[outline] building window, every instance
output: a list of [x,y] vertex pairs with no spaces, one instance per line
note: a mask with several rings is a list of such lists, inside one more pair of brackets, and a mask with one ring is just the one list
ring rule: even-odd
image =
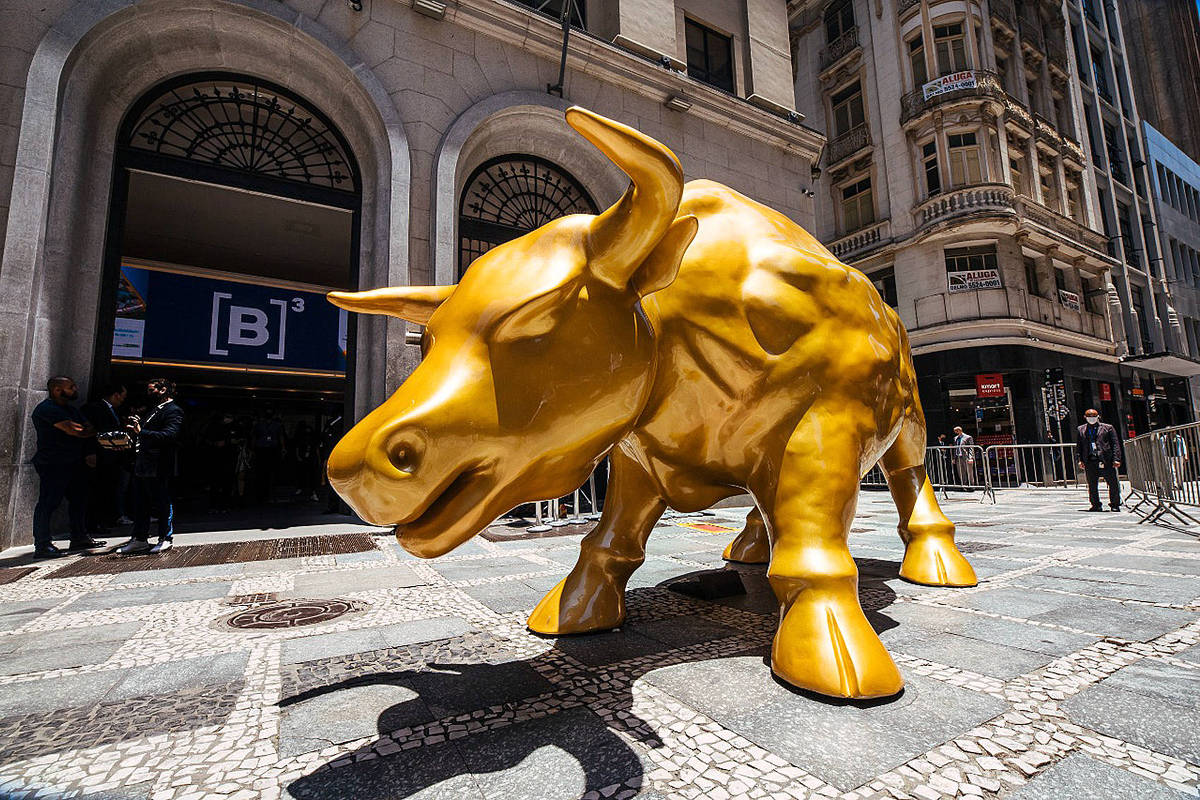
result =
[[1014,158],[1009,158],[1010,175],[1010,179],[1015,193],[1019,195],[1026,195],[1027,187],[1026,187],[1020,159]]
[[1065,271],[1059,267],[1054,268],[1056,288],[1059,292],[1067,291],[1067,283]]
[[927,196],[931,197],[941,192],[941,183],[937,157],[936,141],[932,140],[922,145],[922,161],[924,170]]
[[1125,172],[1125,162],[1121,144],[1114,125],[1105,121],[1103,127],[1107,154],[1112,178],[1128,186],[1128,179]]
[[831,102],[833,108],[834,130],[836,136],[840,136],[845,134],[865,123],[865,113],[860,84],[856,83],[833,96]]
[[1153,345],[1145,304],[1144,295],[1141,286],[1134,285],[1130,287],[1132,305],[1137,315],[1139,332],[1141,337],[1143,354],[1153,352]]
[[1039,171],[1039,180],[1042,196],[1042,202],[1045,206],[1054,210],[1059,210],[1058,199],[1052,180],[1052,173]]
[[1041,105],[1038,96],[1035,82],[1031,81],[1026,81],[1026,91],[1029,110],[1035,113],[1040,113],[1041,109]]
[[[561,19],[562,11],[565,0],[515,0],[521,5],[531,8],[541,14],[552,17],[556,20]],[[570,25],[586,31],[586,2],[574,2],[570,11]]]
[[850,233],[874,222],[873,195],[871,188],[871,181],[868,176],[842,188],[842,209],[844,232]]
[[1166,189],[1166,174],[1165,169],[1161,163],[1156,161],[1155,163],[1157,178],[1157,195],[1160,200],[1168,200],[1165,193]]
[[1141,268],[1141,263],[1133,234],[1129,208],[1126,204],[1117,202],[1117,212],[1121,241],[1126,263]]
[[1078,182],[1068,182],[1067,195],[1067,215],[1073,219],[1080,220],[1082,216],[1082,210],[1081,191]]
[[510,155],[490,160],[476,169],[467,182],[461,198],[459,222],[460,245],[459,270],[461,276],[472,261],[496,246],[525,234],[554,219],[574,213],[596,214],[597,210],[592,200],[575,178],[554,164],[532,156]]
[[979,183],[981,179],[980,153],[977,144],[975,133],[948,135],[950,173],[951,183],[956,187]]
[[896,308],[898,304],[897,286],[894,272],[894,268],[891,267],[872,273],[868,276],[884,301],[891,307]]
[[1102,151],[1097,142],[1096,133],[1098,129],[1094,111],[1090,105],[1084,104],[1085,116],[1085,122],[1092,156],[1098,167],[1104,168]]
[[1091,49],[1092,63],[1095,76],[1095,82],[1097,93],[1108,103],[1112,104],[1112,98],[1109,86],[1103,55],[1099,50]]
[[832,4],[826,11],[824,16],[827,38],[827,42],[831,43],[854,28],[855,26],[852,4],[851,0],[843,0]]
[[928,73],[925,58],[925,53],[923,45],[923,39],[921,35],[918,35],[909,41],[909,57],[913,77],[914,87],[919,88],[928,81]]
[[732,42],[731,37],[723,35],[690,19],[685,19],[685,33],[688,75],[697,80],[728,92],[734,93]]
[[963,33],[963,27],[961,23],[934,27],[934,37],[937,66],[940,75],[944,75],[969,69],[965,49],[965,37]]
[[945,249],[945,258],[947,273],[997,269],[996,247],[993,245],[962,248]]
[[1040,296],[1041,292],[1037,273],[1037,269],[1035,260],[1029,257],[1023,257],[1023,263],[1027,288],[1027,292],[1032,295]]
[[1004,91],[1009,91],[1009,75],[1008,62],[1007,58],[1001,56],[996,53],[996,69],[1000,86]]

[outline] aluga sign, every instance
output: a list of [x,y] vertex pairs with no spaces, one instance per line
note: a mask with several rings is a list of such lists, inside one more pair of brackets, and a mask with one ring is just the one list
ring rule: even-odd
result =
[[931,97],[956,90],[977,88],[978,82],[975,73],[971,71],[962,71],[939,77],[922,85],[923,98],[927,100]]
[[982,289],[1002,288],[999,272],[995,269],[983,269],[981,270],[972,270],[947,273],[948,290],[952,293]]

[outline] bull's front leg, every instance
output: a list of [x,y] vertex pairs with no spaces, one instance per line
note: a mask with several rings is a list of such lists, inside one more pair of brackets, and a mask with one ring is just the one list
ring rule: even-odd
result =
[[644,562],[646,540],[667,505],[654,490],[652,481],[639,464],[616,447],[611,454],[611,476],[601,520],[595,529],[582,540],[580,556],[573,570],[543,598],[528,618],[528,627],[536,633],[554,635],[590,632],[613,628],[621,624],[625,617],[624,591],[629,577]]
[[904,685],[900,673],[863,612],[858,599],[858,572],[846,542],[857,504],[864,436],[869,435],[875,412],[859,403],[828,403],[811,408],[791,436],[778,467],[775,486],[757,490],[773,543],[768,577],[781,606],[780,624],[772,646],[772,670],[782,679],[799,687],[832,697],[873,698],[895,695]]

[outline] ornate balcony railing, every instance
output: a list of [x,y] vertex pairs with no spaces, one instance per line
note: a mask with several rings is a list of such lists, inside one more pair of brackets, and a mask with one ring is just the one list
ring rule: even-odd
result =
[[1008,117],[1016,121],[1028,130],[1033,130],[1033,119],[1029,111],[1018,101],[1010,95],[1006,94],[1003,100],[1005,112]]
[[920,228],[960,216],[980,212],[1015,213],[1014,194],[1012,187],[1002,183],[981,183],[948,191],[927,200],[917,206],[914,210],[915,222]]
[[1046,228],[1070,239],[1092,250],[1107,254],[1108,239],[1104,235],[1093,230],[1073,219],[1053,211],[1029,198],[1022,197],[1017,199],[1017,209],[1020,216],[1027,218]]
[[890,220],[882,220],[834,241],[829,244],[829,249],[837,258],[844,260],[872,249],[891,239]]
[[1035,123],[1035,136],[1038,141],[1046,142],[1053,148],[1057,150],[1061,145],[1061,138],[1058,133],[1055,125],[1046,118],[1035,112],[1033,115]]
[[840,60],[860,46],[858,35],[858,26],[848,30],[836,39],[825,46],[820,52],[820,69],[824,70]]
[[1072,139],[1065,135],[1061,135],[1061,139],[1060,146],[1062,155],[1077,164],[1081,165],[1085,165],[1085,155],[1080,143]]
[[826,163],[830,166],[838,163],[847,157],[871,144],[868,125],[862,124],[839,136],[830,141]]
[[1047,38],[1045,42],[1045,50],[1049,64],[1065,74],[1068,72],[1067,59],[1065,47],[1063,43],[1053,38]]
[[898,7],[898,14],[902,16],[910,9],[920,4],[921,0],[899,0]]
[[918,298],[914,305],[916,323],[911,331],[959,322],[982,321],[1004,321],[1041,323],[1061,330],[1077,333],[1111,344],[1111,335],[1104,316],[1086,311],[1074,311],[1052,300],[1029,294],[1020,288],[1001,288],[939,293]]
[[959,74],[971,77],[965,86],[947,91],[943,91],[926,97],[924,86],[904,95],[901,99],[901,123],[906,122],[941,104],[958,100],[989,97],[1003,101],[1007,96],[1001,85],[998,74],[988,70],[967,70]]
[[1041,21],[1032,10],[1033,6],[1026,4],[1019,18],[1020,32],[1022,42],[1029,45],[1038,51],[1045,52],[1045,40]]
[[1016,16],[1013,3],[1013,0],[989,0],[989,9],[992,16],[1002,22],[1011,30],[1016,31]]

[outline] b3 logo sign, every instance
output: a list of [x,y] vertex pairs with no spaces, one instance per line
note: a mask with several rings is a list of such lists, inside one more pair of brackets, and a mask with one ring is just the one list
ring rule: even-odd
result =
[[264,358],[280,362],[285,359],[288,321],[289,313],[303,313],[305,309],[305,298],[293,297],[289,299],[268,299],[268,307],[234,304],[232,294],[224,292],[212,292],[212,299],[209,355],[220,356],[230,356],[230,347],[268,348]]

